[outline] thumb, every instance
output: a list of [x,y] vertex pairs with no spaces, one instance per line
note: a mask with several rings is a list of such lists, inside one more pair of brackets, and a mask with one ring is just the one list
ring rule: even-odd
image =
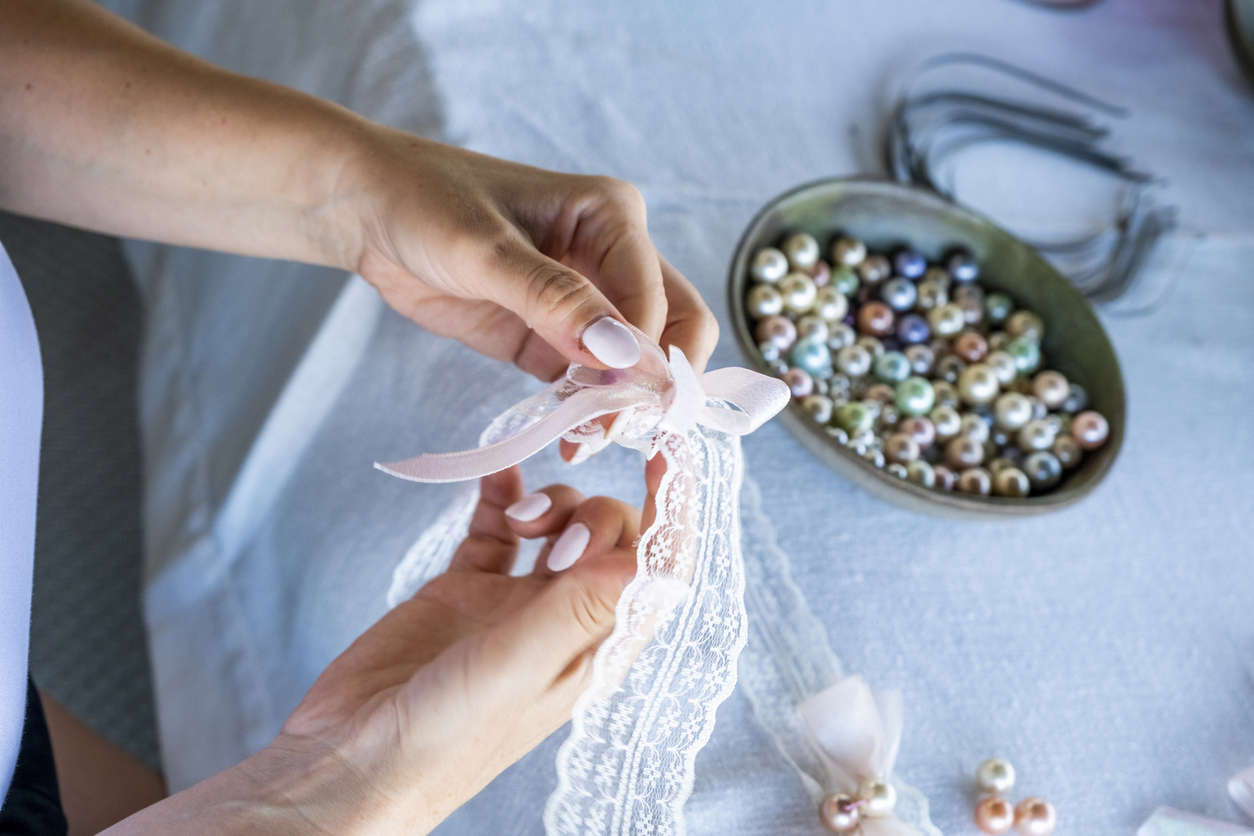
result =
[[629,368],[639,361],[641,354],[639,342],[618,311],[592,282],[580,273],[538,251],[527,242],[519,240],[498,248],[486,275],[483,296],[520,316],[530,327],[569,361],[597,368]]

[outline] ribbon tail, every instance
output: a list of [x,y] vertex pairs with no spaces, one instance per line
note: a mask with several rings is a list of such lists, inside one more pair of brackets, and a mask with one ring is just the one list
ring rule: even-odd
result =
[[725,402],[735,407],[737,411],[706,407],[700,421],[720,431],[741,435],[751,433],[787,406],[791,396],[788,386],[780,379],[766,376],[744,368],[728,367],[708,372],[702,376],[701,381],[707,398]]

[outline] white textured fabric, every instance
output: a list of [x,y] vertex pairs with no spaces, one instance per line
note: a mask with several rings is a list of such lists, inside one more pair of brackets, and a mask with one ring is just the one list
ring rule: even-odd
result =
[[26,295],[6,251],[0,246],[0,805],[7,794],[21,740],[25,712],[39,452],[43,399],[42,367],[36,332]]
[[[1220,4],[1107,0],[1086,13],[1055,15],[1012,0],[726,3],[422,0],[411,15],[407,2],[298,0],[189,2],[114,0],[161,33],[231,66],[322,92],[371,114],[485,151],[559,169],[616,174],[642,186],[656,244],[702,290],[725,326],[713,366],[740,364],[724,306],[726,267],[740,232],[765,199],[806,179],[878,168],[870,144],[881,81],[917,56],[955,48],[990,50],[1129,107],[1132,117],[1115,125],[1114,145],[1168,180],[1164,199],[1181,207],[1180,259],[1152,264],[1150,284],[1171,287],[1168,303],[1143,318],[1104,317],[1124,370],[1131,408],[1124,451],[1104,486],[1077,507],[1034,520],[966,524],[917,516],[875,500],[823,467],[780,427],[769,423],[744,444],[745,460],[815,623],[791,640],[801,646],[823,634],[848,670],[902,694],[907,718],[897,769],[927,796],[938,828],[962,833],[971,827],[967,775],[992,753],[1015,761],[1023,790],[1047,795],[1074,833],[1130,833],[1161,803],[1226,820],[1237,815],[1223,782],[1253,761],[1254,597],[1246,546],[1254,457],[1250,393],[1254,380],[1254,108],[1223,37]],[[263,745],[324,665],[382,612],[393,566],[450,501],[452,488],[401,483],[369,469],[369,460],[474,445],[474,429],[530,391],[525,382],[455,345],[423,334],[363,293],[358,315],[324,320],[340,285],[316,270],[143,246],[130,249],[152,301],[143,389],[150,559],[158,573],[146,592],[166,765],[177,788]],[[722,705],[685,810],[689,834],[815,834],[810,796],[758,722],[742,687]],[[493,783],[440,828],[442,834],[540,834],[559,735]],[[1062,178],[1025,179],[1025,159],[970,167],[960,192],[995,194],[1006,214],[1043,216],[1073,195]],[[612,448],[577,469],[540,455],[525,466],[529,486],[570,480],[582,491],[639,500],[637,456]],[[246,527],[219,517],[242,460],[280,442],[305,449],[286,477],[236,492],[233,507],[251,509]],[[304,357],[315,332],[318,346],[349,346],[325,387]],[[280,400],[308,405],[267,434],[257,432]],[[295,367],[312,371],[299,388],[287,389]]]

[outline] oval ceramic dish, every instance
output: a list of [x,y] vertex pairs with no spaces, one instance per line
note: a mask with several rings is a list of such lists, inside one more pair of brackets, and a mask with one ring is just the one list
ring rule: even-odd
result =
[[981,265],[981,284],[1006,293],[1019,304],[1038,313],[1045,322],[1044,367],[1054,368],[1086,389],[1091,407],[1105,416],[1111,429],[1105,446],[1086,454],[1080,466],[1051,492],[1022,499],[943,492],[910,483],[880,469],[838,444],[793,400],[778,419],[821,461],[876,495],[907,508],[951,517],[1000,518],[1032,514],[1065,507],[1089,493],[1109,471],[1120,449],[1125,429],[1125,393],[1120,367],[1108,337],[1087,300],[1037,252],[985,218],[929,192],[881,180],[855,178],[822,180],[795,188],[770,201],[749,224],[736,249],[730,268],[729,298],[736,339],[754,367],[771,375],[756,348],[744,306],[749,258],[762,246],[777,245],[785,234],[801,231],[814,235],[824,248],[837,231],[860,238],[875,250],[886,251],[907,244],[933,261],[954,245],[969,247]]

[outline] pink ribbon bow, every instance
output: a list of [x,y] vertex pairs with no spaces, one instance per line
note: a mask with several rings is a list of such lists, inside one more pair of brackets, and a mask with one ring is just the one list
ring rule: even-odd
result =
[[[574,365],[544,392],[518,404],[512,409],[530,419],[523,428],[503,439],[472,450],[440,454],[425,454],[401,461],[375,464],[377,468],[399,478],[423,482],[451,482],[478,478],[518,464],[561,437],[582,442],[597,439],[602,446],[610,440],[625,439],[641,444],[658,432],[683,433],[699,424],[722,433],[747,435],[786,406],[791,393],[784,381],[742,368],[730,367],[707,372],[699,378],[678,346],[669,346],[669,363],[659,348],[642,338],[642,360],[627,370],[597,370]],[[619,412],[614,427],[614,439],[604,438],[595,418]]]

